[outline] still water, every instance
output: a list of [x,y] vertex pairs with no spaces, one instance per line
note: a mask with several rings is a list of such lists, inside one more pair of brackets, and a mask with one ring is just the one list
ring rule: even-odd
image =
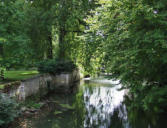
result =
[[98,78],[99,79],[87,80],[79,84],[78,89],[74,89],[70,95],[60,94],[51,94],[47,99],[48,105],[45,109],[41,111],[41,113],[35,116],[26,118],[21,120],[16,128],[167,128],[167,120],[166,116],[162,115],[154,115],[153,112],[149,113],[144,112],[141,110],[136,110],[131,108],[126,104],[130,104],[130,101],[125,98],[126,93],[127,95],[127,90],[122,90],[119,81],[110,80]]

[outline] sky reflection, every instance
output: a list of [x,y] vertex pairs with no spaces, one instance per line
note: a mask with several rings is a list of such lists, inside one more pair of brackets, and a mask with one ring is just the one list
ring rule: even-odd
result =
[[[105,84],[103,83],[109,84],[109,86],[97,86],[91,87],[91,84],[90,87],[85,87],[84,90],[84,101],[86,109],[87,114],[85,118],[84,124],[84,128],[91,128],[95,127],[102,128],[108,128],[112,125],[111,120],[112,115],[113,117],[114,111],[118,110],[118,117],[125,122],[125,128],[129,128],[129,126],[127,122],[127,113],[125,105],[122,105],[123,99],[124,101],[125,90],[118,90],[121,88],[121,84],[119,84],[119,81],[107,80],[103,79],[105,80],[93,80],[93,82],[101,83]],[[117,84],[116,86],[112,86],[113,84]]]

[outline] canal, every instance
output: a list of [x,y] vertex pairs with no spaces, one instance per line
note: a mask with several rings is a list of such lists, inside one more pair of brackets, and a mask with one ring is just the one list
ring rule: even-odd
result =
[[127,95],[128,90],[121,89],[122,85],[117,81],[113,80],[109,80],[102,78],[97,79],[85,80],[80,83],[77,88],[73,89],[70,94],[54,94],[56,93],[51,94],[47,97],[48,105],[45,109],[42,110],[40,114],[30,117],[26,117],[20,120],[15,128],[164,128],[167,126],[166,115],[157,115],[152,112],[145,112],[139,109],[135,109],[128,106],[131,103]]

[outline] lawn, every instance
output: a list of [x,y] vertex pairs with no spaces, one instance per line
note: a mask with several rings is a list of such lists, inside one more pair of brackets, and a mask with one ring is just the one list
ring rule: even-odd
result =
[[35,70],[28,71],[24,70],[19,71],[21,70],[17,71],[6,71],[4,72],[5,80],[4,81],[0,80],[0,89],[3,89],[4,88],[4,84],[12,81],[16,81],[23,80],[28,78],[32,78],[31,77],[38,74],[39,72]]
[[33,76],[38,74],[38,71],[34,70],[30,70],[32,71],[7,71],[4,73],[5,79],[10,80],[21,80],[25,79],[30,78]]

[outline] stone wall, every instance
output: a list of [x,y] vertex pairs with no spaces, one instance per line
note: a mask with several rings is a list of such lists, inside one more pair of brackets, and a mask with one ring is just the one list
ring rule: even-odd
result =
[[27,96],[28,97],[37,94],[37,93],[41,95],[45,95],[47,93],[51,90],[58,91],[63,90],[67,91],[75,82],[80,80],[80,76],[78,71],[76,70],[71,73],[63,73],[59,75],[53,76],[49,74],[42,74],[29,79],[27,79],[23,81],[19,82],[16,83],[18,84],[17,86],[13,85],[11,85],[16,87],[8,87],[8,89],[4,89],[4,92],[8,94],[11,97],[15,97],[19,100],[25,100]]

